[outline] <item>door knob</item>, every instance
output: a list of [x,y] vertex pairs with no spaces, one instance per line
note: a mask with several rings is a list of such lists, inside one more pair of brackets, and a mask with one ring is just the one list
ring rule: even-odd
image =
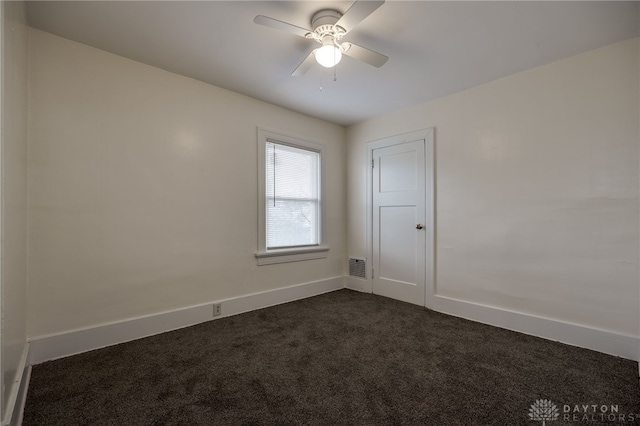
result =
[[421,224],[417,224],[416,227],[416,229],[423,229],[423,225]]

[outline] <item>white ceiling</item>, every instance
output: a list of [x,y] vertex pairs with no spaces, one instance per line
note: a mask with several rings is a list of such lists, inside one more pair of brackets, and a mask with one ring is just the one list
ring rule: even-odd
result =
[[389,61],[380,69],[347,57],[337,67],[337,81],[333,82],[333,73],[316,65],[303,77],[289,75],[315,45],[313,41],[253,23],[254,16],[261,14],[307,28],[314,12],[328,7],[345,13],[352,1],[140,1],[30,1],[26,4],[30,26],[138,61],[342,125],[349,125],[380,114],[440,97],[508,75],[640,35],[640,10],[638,1],[484,2],[387,1],[343,39],[390,56]]

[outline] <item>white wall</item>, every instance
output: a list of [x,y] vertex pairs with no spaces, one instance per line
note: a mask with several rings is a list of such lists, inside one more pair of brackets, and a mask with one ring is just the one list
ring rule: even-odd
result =
[[[638,218],[639,52],[639,40],[623,42],[477,87],[448,97],[366,121],[347,130],[334,125],[35,30],[30,30],[29,224],[30,266],[28,333],[33,338],[344,274],[345,255],[365,256],[366,141],[430,127],[436,127],[436,295],[635,336],[639,334]],[[257,240],[256,125],[329,144],[328,203],[330,255],[328,259],[258,267],[253,256]]]
[[[223,299],[343,275],[346,253],[345,128],[123,58],[36,30],[30,30],[29,238],[30,256],[28,335],[32,338]],[[326,143],[329,258],[258,267],[254,256],[257,246],[257,126],[320,142]]]
[[638,38],[616,44],[515,75],[441,99],[372,119],[348,128],[348,256],[365,256],[366,232],[363,219],[366,211],[366,141],[430,127],[436,127],[436,295],[634,336],[639,335],[638,218],[639,73]]
[[23,352],[25,348],[26,336],[27,246],[27,33],[24,2],[10,2],[1,3],[3,17],[2,100],[2,276],[2,385],[3,389],[2,408],[2,418],[11,411],[22,372]]

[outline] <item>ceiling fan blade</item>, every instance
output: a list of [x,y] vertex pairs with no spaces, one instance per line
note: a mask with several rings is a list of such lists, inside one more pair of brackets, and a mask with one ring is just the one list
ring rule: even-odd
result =
[[315,53],[317,49],[314,49],[314,50],[310,52],[308,56],[300,63],[292,73],[291,75],[294,76],[301,76],[306,73],[309,69],[315,62]]
[[277,29],[291,33],[302,37],[306,37],[307,33],[311,33],[311,30],[305,29],[285,22],[261,15],[259,15],[254,18],[254,23]]
[[386,56],[376,52],[360,46],[350,43],[343,43],[342,45],[344,50],[343,53],[349,56],[367,63],[376,67],[380,67],[386,63],[389,58]]
[[359,1],[355,1],[351,6],[338,21],[335,25],[342,27],[347,33],[352,30],[355,26],[366,18],[384,3],[384,1],[371,1],[361,0]]

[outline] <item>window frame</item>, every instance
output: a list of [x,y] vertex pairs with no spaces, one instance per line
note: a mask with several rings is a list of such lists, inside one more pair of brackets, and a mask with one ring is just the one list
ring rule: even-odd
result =
[[[258,127],[258,233],[258,248],[255,254],[258,265],[263,265],[298,261],[323,258],[327,257],[329,248],[326,244],[326,223],[325,168],[325,145],[296,137],[268,130]],[[300,149],[317,152],[320,158],[319,207],[319,238],[318,245],[294,247],[277,249],[268,249],[266,245],[266,153],[266,146],[268,142],[289,146]]]

